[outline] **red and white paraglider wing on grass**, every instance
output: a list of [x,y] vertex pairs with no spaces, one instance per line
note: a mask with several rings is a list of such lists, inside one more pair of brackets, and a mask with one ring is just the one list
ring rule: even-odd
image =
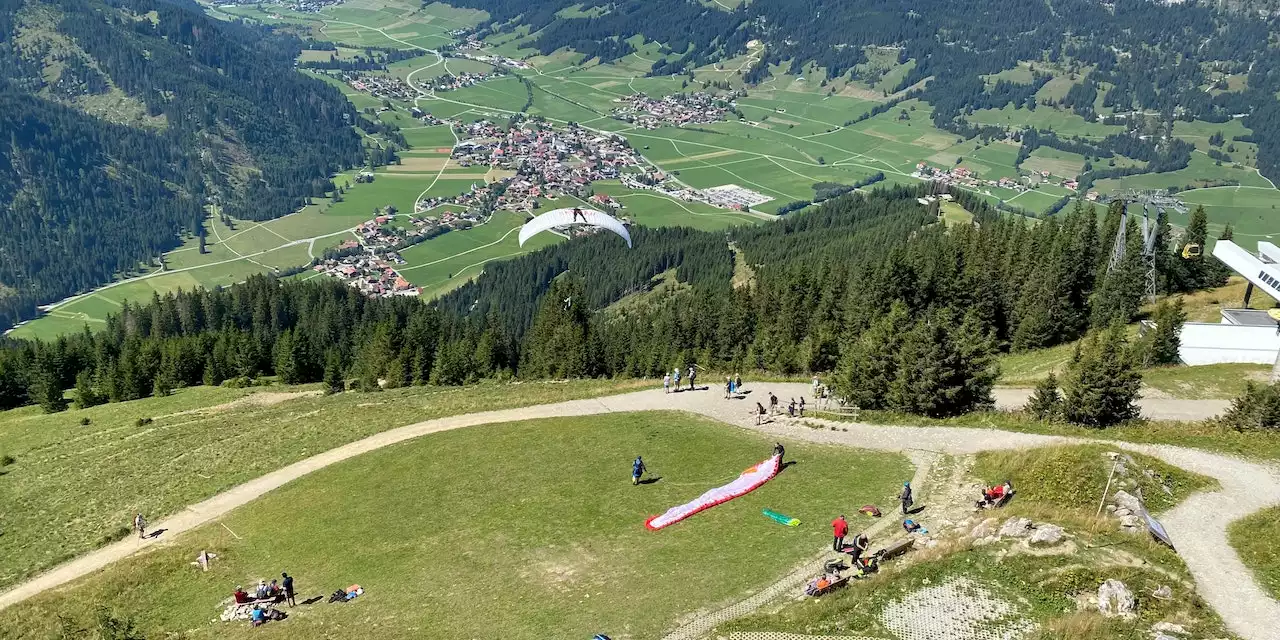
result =
[[649,518],[644,524],[649,530],[657,530],[680,521],[697,513],[746,494],[760,487],[777,475],[781,466],[781,457],[777,455],[747,469],[731,483],[709,490],[693,501],[673,507],[660,515]]
[[626,242],[628,247],[632,248],[632,242],[627,227],[614,217],[596,210],[579,208],[575,216],[575,208],[564,208],[550,211],[537,216],[523,225],[519,234],[519,243],[522,247],[528,239],[537,234],[558,227],[564,227],[578,225],[585,225],[599,227],[610,231],[622,237]]

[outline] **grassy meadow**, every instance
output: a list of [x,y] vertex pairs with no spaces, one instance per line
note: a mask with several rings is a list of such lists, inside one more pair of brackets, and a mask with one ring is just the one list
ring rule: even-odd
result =
[[[375,624],[378,638],[489,638],[497,628],[512,639],[573,638],[604,632],[616,638],[657,638],[690,611],[748,595],[829,544],[829,519],[865,503],[885,500],[912,470],[904,457],[802,443],[788,443],[788,458],[797,462],[759,490],[657,532],[645,530],[643,520],[728,480],[769,454],[774,440],[686,414],[649,412],[492,425],[435,434],[375,451],[318,471],[150,553],[132,557],[90,577],[0,612],[0,635],[9,638],[43,638],[60,628],[59,620],[92,621],[97,605],[132,619],[148,638],[180,632],[187,638],[323,638],[366,635]],[[347,605],[320,603],[285,609],[291,617],[255,630],[246,622],[223,623],[215,621],[233,587],[283,572],[296,576],[301,600],[358,582],[367,592]],[[628,480],[630,461],[643,453],[657,482],[635,488]],[[202,574],[188,564],[201,548],[219,554],[210,571]],[[802,520],[798,528],[780,526],[759,512],[768,507]]]
[[[15,458],[0,477],[0,502],[9,506],[0,516],[0,588],[125,535],[133,514],[142,511],[153,521],[217,493],[301,459],[381,431],[438,417],[602,395],[645,386],[644,382],[585,381],[573,383],[484,384],[465,388],[414,387],[373,394],[348,393],[325,397],[296,394],[296,388],[266,390],[195,387],[178,390],[174,395],[45,415],[35,406],[0,413],[0,455]],[[152,418],[150,424],[138,425],[142,418]]]

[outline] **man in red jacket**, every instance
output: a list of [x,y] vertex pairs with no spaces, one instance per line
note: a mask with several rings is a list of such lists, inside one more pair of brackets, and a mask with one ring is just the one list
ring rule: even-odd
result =
[[832,522],[834,538],[833,545],[833,550],[839,552],[844,548],[844,539],[848,532],[848,524],[844,515],[841,515]]

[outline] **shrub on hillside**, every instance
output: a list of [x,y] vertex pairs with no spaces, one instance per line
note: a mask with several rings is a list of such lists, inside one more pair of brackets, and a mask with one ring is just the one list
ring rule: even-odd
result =
[[1056,375],[1050,372],[1047,378],[1038,383],[1024,408],[1027,413],[1040,420],[1051,421],[1061,418],[1063,407],[1063,400],[1059,389]]
[[1274,430],[1280,427],[1280,385],[1274,384],[1264,385],[1248,382],[1243,393],[1232,401],[1231,408],[1219,419],[1225,424],[1238,430]]

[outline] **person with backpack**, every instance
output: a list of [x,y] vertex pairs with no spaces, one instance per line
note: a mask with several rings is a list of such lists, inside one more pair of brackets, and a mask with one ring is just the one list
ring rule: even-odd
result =
[[285,599],[290,606],[296,606],[295,593],[294,578],[285,572],[282,572],[283,581],[282,586]]
[[633,462],[632,478],[633,486],[639,484],[642,476],[645,472],[646,468],[641,456],[638,456]]
[[694,366],[691,365],[688,369],[688,378],[690,386],[689,388],[691,391],[695,389],[695,381],[697,373]]
[[676,392],[680,390],[680,370],[677,366],[673,371],[672,378],[673,384],[673,388]]
[[140,539],[146,539],[146,527],[147,523],[144,517],[141,513],[137,513],[133,521],[133,527],[138,533]]
[[724,398],[729,399],[732,395],[732,377],[726,377],[726,382],[724,388]]
[[900,498],[902,513],[903,515],[907,515],[913,504],[913,498],[912,489],[909,482],[904,482]]
[[832,522],[834,540],[833,543],[833,551],[840,552],[844,547],[844,539],[848,532],[848,524],[844,515],[841,515]]

